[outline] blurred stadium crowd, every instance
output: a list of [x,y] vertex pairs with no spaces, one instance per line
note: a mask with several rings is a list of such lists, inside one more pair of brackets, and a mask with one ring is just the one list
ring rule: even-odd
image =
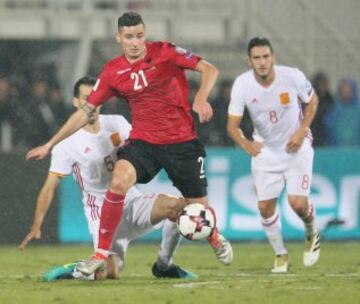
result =
[[[9,61],[0,70],[0,137],[1,151],[21,150],[38,145],[46,141],[61,125],[73,110],[69,100],[65,100],[56,77],[55,67],[50,64],[41,66],[36,66],[30,62],[19,64],[19,54],[13,57],[13,62]],[[330,81],[326,74],[320,72],[312,77],[312,82],[320,100],[320,104],[315,120],[312,125],[315,146],[360,146],[360,102],[358,92],[358,85],[354,79],[344,78],[338,83],[336,92],[331,90]],[[212,96],[211,102],[214,109],[214,119],[208,124],[197,124],[200,139],[208,146],[233,146],[232,142],[228,137],[226,131],[227,109],[230,98],[232,79],[220,79],[216,91]],[[126,103],[112,99],[102,111],[106,113],[122,112],[131,120]],[[198,86],[196,80],[190,80],[190,103]],[[244,122],[244,128],[249,137],[252,131],[251,124],[245,115]]]

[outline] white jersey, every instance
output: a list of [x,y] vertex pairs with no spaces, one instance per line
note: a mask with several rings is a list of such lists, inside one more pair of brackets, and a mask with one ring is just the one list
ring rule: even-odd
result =
[[[302,118],[302,112],[301,103],[308,103],[311,99],[314,93],[311,83],[299,69],[283,66],[274,66],[275,72],[275,78],[272,84],[268,87],[262,87],[255,78],[253,69],[237,77],[233,85],[228,112],[230,115],[243,116],[245,106],[248,110],[254,126],[254,132],[253,137],[255,141],[262,142],[265,148],[285,151],[286,145],[291,135],[299,128]],[[312,140],[311,132],[309,128],[303,145],[311,144]]]
[[111,179],[111,175],[116,159],[116,151],[125,141],[128,138],[131,126],[124,117],[117,115],[99,115],[100,125],[100,131],[97,133],[91,133],[83,129],[79,130],[72,135],[56,145],[52,151],[51,165],[49,171],[61,176],[73,174],[83,193],[105,194]]
[[[84,211],[88,223],[89,231],[92,237],[95,251],[97,247],[100,216],[100,212],[109,183],[111,179],[111,173],[117,159],[116,154],[118,148],[123,145],[128,138],[131,128],[131,126],[124,117],[117,115],[100,115],[100,128],[99,132],[95,134],[82,129],[79,130],[69,137],[56,145],[52,151],[51,165],[49,171],[54,174],[61,176],[72,174],[82,190]],[[134,185],[128,191],[125,198],[125,206],[123,218],[117,233],[113,249],[119,253],[125,252],[130,241],[156,228],[151,224],[151,210],[158,194],[151,193],[141,194]]]

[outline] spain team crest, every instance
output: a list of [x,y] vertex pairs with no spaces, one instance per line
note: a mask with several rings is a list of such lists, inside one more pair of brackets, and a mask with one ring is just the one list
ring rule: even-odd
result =
[[117,147],[118,146],[121,144],[121,140],[120,136],[118,132],[114,132],[116,133],[112,133],[110,137],[112,142],[113,146]]
[[281,93],[280,96],[280,103],[283,105],[288,105],[290,102],[290,98],[289,93],[285,92],[286,93]]

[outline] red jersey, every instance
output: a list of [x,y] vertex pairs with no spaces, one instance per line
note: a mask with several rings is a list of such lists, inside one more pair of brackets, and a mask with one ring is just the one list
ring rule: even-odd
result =
[[201,58],[181,48],[166,42],[145,43],[147,52],[144,58],[134,63],[129,63],[124,55],[117,57],[106,64],[101,73],[88,100],[90,104],[97,106],[103,103],[112,96],[124,97],[128,101],[132,116],[132,130],[129,138],[137,139],[156,144],[172,144],[191,140],[196,137],[194,123],[190,112],[191,108],[188,99],[188,84],[185,74],[185,69],[194,69]]

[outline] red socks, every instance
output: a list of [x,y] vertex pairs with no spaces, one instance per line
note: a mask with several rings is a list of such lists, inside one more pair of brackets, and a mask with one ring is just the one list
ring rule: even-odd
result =
[[[218,248],[220,245],[218,241],[219,235],[218,229],[216,225],[212,233],[207,239],[211,246],[215,248]],[[213,214],[213,215],[215,219],[215,225],[216,223],[216,216],[215,212],[213,208],[209,206],[208,208],[210,209]]]
[[98,248],[97,252],[107,257],[112,243],[113,236],[121,220],[123,214],[125,195],[113,193],[109,189],[105,197],[103,205],[101,209],[100,221],[99,238]]

